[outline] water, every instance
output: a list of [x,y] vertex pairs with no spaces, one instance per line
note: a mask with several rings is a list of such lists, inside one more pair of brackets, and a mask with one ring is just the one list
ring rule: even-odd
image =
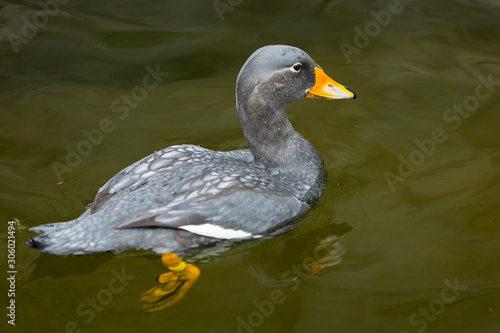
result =
[[[241,65],[254,50],[265,44],[288,44],[298,46],[310,54],[330,76],[355,90],[359,99],[329,102],[305,100],[290,104],[287,112],[296,129],[308,138],[321,154],[329,171],[328,186],[320,202],[295,231],[271,240],[260,240],[238,246],[207,261],[195,260],[203,275],[180,304],[152,315],[141,314],[137,296],[154,285],[156,276],[165,271],[156,255],[139,251],[94,256],[64,257],[42,254],[24,244],[33,234],[28,231],[16,231],[16,327],[9,325],[5,316],[2,323],[12,332],[165,332],[498,332],[500,328],[500,208],[499,204],[500,138],[498,131],[500,123],[500,4],[496,1],[400,1],[309,1],[233,1],[231,8],[218,14],[212,1],[166,2],[62,1],[57,10],[49,6],[45,17],[36,2],[3,3],[0,12],[0,58],[2,119],[0,168],[2,236],[7,236],[7,222],[17,217],[27,226],[72,219],[82,213],[97,191],[114,173],[154,151],[173,144],[191,143],[218,150],[241,149],[246,146],[234,107],[234,84]],[[314,275],[302,267],[303,261],[327,235],[337,240],[336,264]],[[8,295],[9,284],[2,283],[2,295]],[[29,30],[35,14],[39,28]],[[7,246],[2,244],[2,259],[6,262]],[[86,153],[68,158],[69,151]],[[5,305],[14,297],[4,296]]]

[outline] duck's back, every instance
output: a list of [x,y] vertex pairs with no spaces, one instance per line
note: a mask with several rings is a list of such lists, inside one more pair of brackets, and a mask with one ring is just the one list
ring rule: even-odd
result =
[[191,145],[181,145],[167,148],[152,154],[124,169],[104,185],[99,191],[90,209],[73,221],[39,226],[31,229],[42,234],[32,239],[31,244],[46,252],[61,254],[78,254],[107,251],[119,251],[132,248],[152,249],[162,253],[185,250],[222,239],[235,239],[276,235],[288,229],[285,223],[306,212],[311,207],[294,195],[294,190],[281,182],[279,176],[253,162],[253,156],[247,149],[228,152],[218,152]]

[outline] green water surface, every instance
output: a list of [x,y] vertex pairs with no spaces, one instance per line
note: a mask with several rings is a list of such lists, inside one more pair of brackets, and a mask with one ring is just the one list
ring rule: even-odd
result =
[[[0,325],[2,332],[390,332],[500,332],[500,2],[496,0],[283,1],[160,1],[32,0],[0,4],[0,221],[2,272],[8,278],[8,221],[18,218],[25,227],[77,218],[87,208],[100,186],[120,170],[152,152],[174,144],[190,143],[217,150],[229,150],[247,147],[235,110],[234,87],[238,71],[252,51],[267,44],[290,44],[304,49],[334,79],[356,91],[358,99],[334,101],[302,100],[287,106],[291,122],[319,151],[330,174],[324,197],[296,229],[275,239],[253,241],[205,259],[188,258],[201,269],[201,278],[178,305],[151,315],[141,314],[138,296],[155,284],[155,277],[165,271],[157,255],[142,250],[96,256],[59,256],[43,254],[24,243],[35,234],[20,229],[15,232],[15,296],[9,296],[10,281],[3,278],[0,284],[4,310],[15,299],[15,327],[4,313]],[[326,236],[336,236],[336,264],[314,275],[303,266],[304,260]]]

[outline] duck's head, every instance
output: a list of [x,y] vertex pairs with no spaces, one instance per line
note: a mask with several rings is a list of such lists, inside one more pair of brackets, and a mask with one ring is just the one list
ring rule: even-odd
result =
[[293,101],[304,98],[331,99],[344,99],[356,97],[353,91],[329,78],[318,64],[305,52],[295,47],[283,45],[271,45],[260,48],[253,53],[243,66],[238,76],[236,88],[236,94],[238,102],[238,108],[252,106],[259,108],[260,104],[270,106],[274,109],[281,109],[287,104]]

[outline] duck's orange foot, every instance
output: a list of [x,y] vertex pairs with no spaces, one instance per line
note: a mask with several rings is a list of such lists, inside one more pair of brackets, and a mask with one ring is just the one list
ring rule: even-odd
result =
[[175,254],[170,253],[162,255],[162,263],[172,271],[160,275],[158,278],[158,285],[141,295],[141,300],[144,304],[142,310],[147,313],[161,310],[167,307],[175,304],[182,299],[187,292],[197,280],[200,274],[199,268],[191,264],[187,264]]

